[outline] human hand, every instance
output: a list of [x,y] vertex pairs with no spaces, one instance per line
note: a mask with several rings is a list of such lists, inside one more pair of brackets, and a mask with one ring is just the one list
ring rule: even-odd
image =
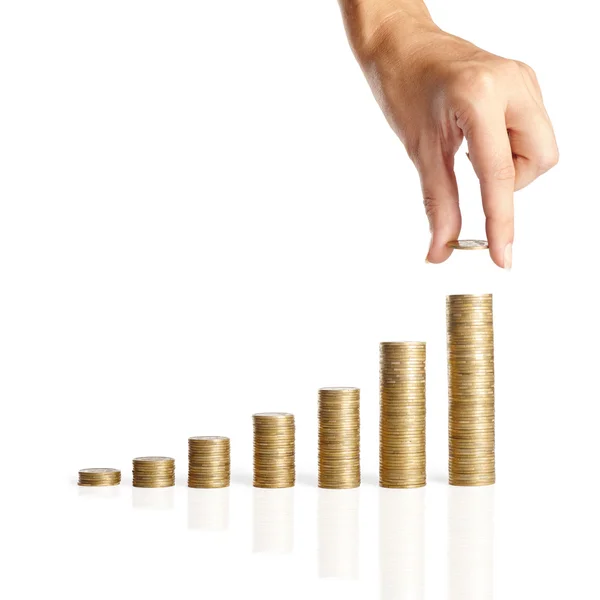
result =
[[404,144],[420,175],[423,197],[432,235],[427,261],[434,263],[444,262],[452,252],[446,243],[459,237],[461,226],[457,184],[454,172],[454,157],[465,137],[468,144],[469,158],[479,179],[491,258],[499,267],[512,267],[512,247],[514,232],[513,192],[526,186],[557,163],[558,151],[551,123],[543,103],[541,91],[534,71],[523,63],[493,55],[464,40],[440,30],[431,20],[425,8],[408,11],[399,8],[403,1],[374,1],[375,8],[369,12],[346,11],[346,26],[352,47],[377,100],[389,123]]

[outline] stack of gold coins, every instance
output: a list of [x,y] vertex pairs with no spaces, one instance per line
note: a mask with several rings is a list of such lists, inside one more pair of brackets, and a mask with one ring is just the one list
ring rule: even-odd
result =
[[287,413],[261,413],[253,415],[254,437],[254,465],[253,486],[260,488],[286,488],[294,486],[295,482],[295,426],[294,415]]
[[412,488],[421,487],[426,484],[426,370],[426,344],[422,342],[392,342],[380,344],[380,486],[388,488]]
[[494,356],[492,294],[481,295],[460,295],[448,296],[446,301],[449,392],[449,484],[466,486],[489,485],[495,483]]
[[319,399],[318,416],[319,420],[318,463],[318,484],[320,488],[343,489],[359,487],[361,481],[360,466],[360,390],[356,388],[321,388],[319,392]]
[[96,486],[112,486],[119,485],[121,481],[121,474],[120,470],[111,468],[87,468],[79,471],[79,476],[78,485],[91,487]]
[[133,459],[133,486],[141,488],[157,488],[170,487],[175,485],[175,463],[174,458],[153,456],[141,457]]
[[219,436],[198,436],[188,438],[188,455],[189,459],[188,486],[192,488],[221,488],[230,486],[230,438]]

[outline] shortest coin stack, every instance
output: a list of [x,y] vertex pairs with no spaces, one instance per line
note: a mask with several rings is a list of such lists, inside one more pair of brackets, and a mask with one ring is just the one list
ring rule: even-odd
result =
[[133,486],[141,488],[155,488],[170,487],[175,485],[175,462],[173,458],[156,456],[150,456],[148,457],[141,457],[133,459]]
[[189,488],[223,488],[230,486],[230,438],[219,436],[197,436],[188,438],[189,461],[188,484]]
[[79,477],[78,486],[112,486],[119,485],[121,481],[121,474],[120,470],[111,468],[88,468],[79,471]]

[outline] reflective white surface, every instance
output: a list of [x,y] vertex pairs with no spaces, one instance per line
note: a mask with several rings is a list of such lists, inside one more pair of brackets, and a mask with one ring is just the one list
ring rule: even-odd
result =
[[381,600],[423,600],[425,592],[425,488],[405,490],[387,489],[380,488],[379,493],[379,534],[380,538],[379,553],[381,580]]
[[253,552],[282,553],[292,553],[294,545],[294,488],[273,489],[253,488]]
[[449,600],[491,600],[494,595],[493,588],[494,554],[493,549],[494,527],[494,486],[476,488],[448,487],[449,499],[448,515]]
[[[562,525],[559,516],[573,497],[559,491],[541,495],[533,491],[517,497],[502,485],[478,488],[456,488],[433,482],[425,488],[414,490],[387,490],[368,483],[355,490],[322,490],[303,484],[284,490],[262,490],[240,483],[223,490],[190,490],[182,483],[164,490],[133,490],[127,483],[117,488],[79,488],[71,483],[65,487],[56,506],[61,518],[45,524],[44,528],[74,542],[61,546],[61,565],[50,556],[51,576],[67,577],[66,589],[84,584],[88,565],[101,562],[118,575],[124,590],[136,589],[147,598],[157,598],[169,588],[182,594],[195,590],[200,576],[204,590],[227,595],[241,594],[243,590],[260,590],[268,598],[278,598],[283,588],[289,598],[345,596],[354,599],[369,597],[384,600],[498,600],[511,590],[542,591],[552,599],[552,588],[582,590],[598,591],[593,568],[597,555],[591,543],[598,531],[598,522],[585,517],[591,506],[591,498],[579,502],[580,510],[569,513],[568,524]],[[141,579],[128,577],[129,568],[147,573]],[[109,582],[99,581],[97,591],[109,593]],[[49,546],[47,537],[32,552]],[[158,571],[148,570],[150,564],[158,564]]]
[[357,579],[359,574],[359,489],[338,490],[332,489],[319,489],[317,514],[318,524],[318,551],[319,577],[324,578]]
[[195,489],[189,488],[187,501],[188,507],[188,529],[192,530],[211,531],[223,531],[227,530],[229,523],[229,488],[201,489]]
[[174,508],[175,488],[173,486],[164,488],[147,488],[131,487],[132,497],[132,507],[135,509],[155,509],[168,510]]

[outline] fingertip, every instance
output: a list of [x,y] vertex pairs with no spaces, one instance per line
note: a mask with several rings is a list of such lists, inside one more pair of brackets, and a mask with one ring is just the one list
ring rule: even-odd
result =
[[490,244],[489,252],[493,262],[499,267],[507,271],[512,270],[512,241],[505,244]]
[[442,241],[434,237],[430,246],[429,251],[426,258],[426,263],[439,264],[444,262],[452,255],[453,250],[447,246],[447,241]]
[[496,265],[497,266],[501,268],[504,268],[504,261],[503,252],[500,251],[491,246],[490,245],[489,252],[490,256],[492,260]]
[[514,234],[514,222],[512,218],[502,219],[504,220],[488,218],[486,221],[486,230],[490,255],[493,261],[498,267],[509,270],[512,266],[512,246]]
[[504,251],[504,255],[503,268],[508,271],[512,270],[512,243],[510,243],[505,246]]

